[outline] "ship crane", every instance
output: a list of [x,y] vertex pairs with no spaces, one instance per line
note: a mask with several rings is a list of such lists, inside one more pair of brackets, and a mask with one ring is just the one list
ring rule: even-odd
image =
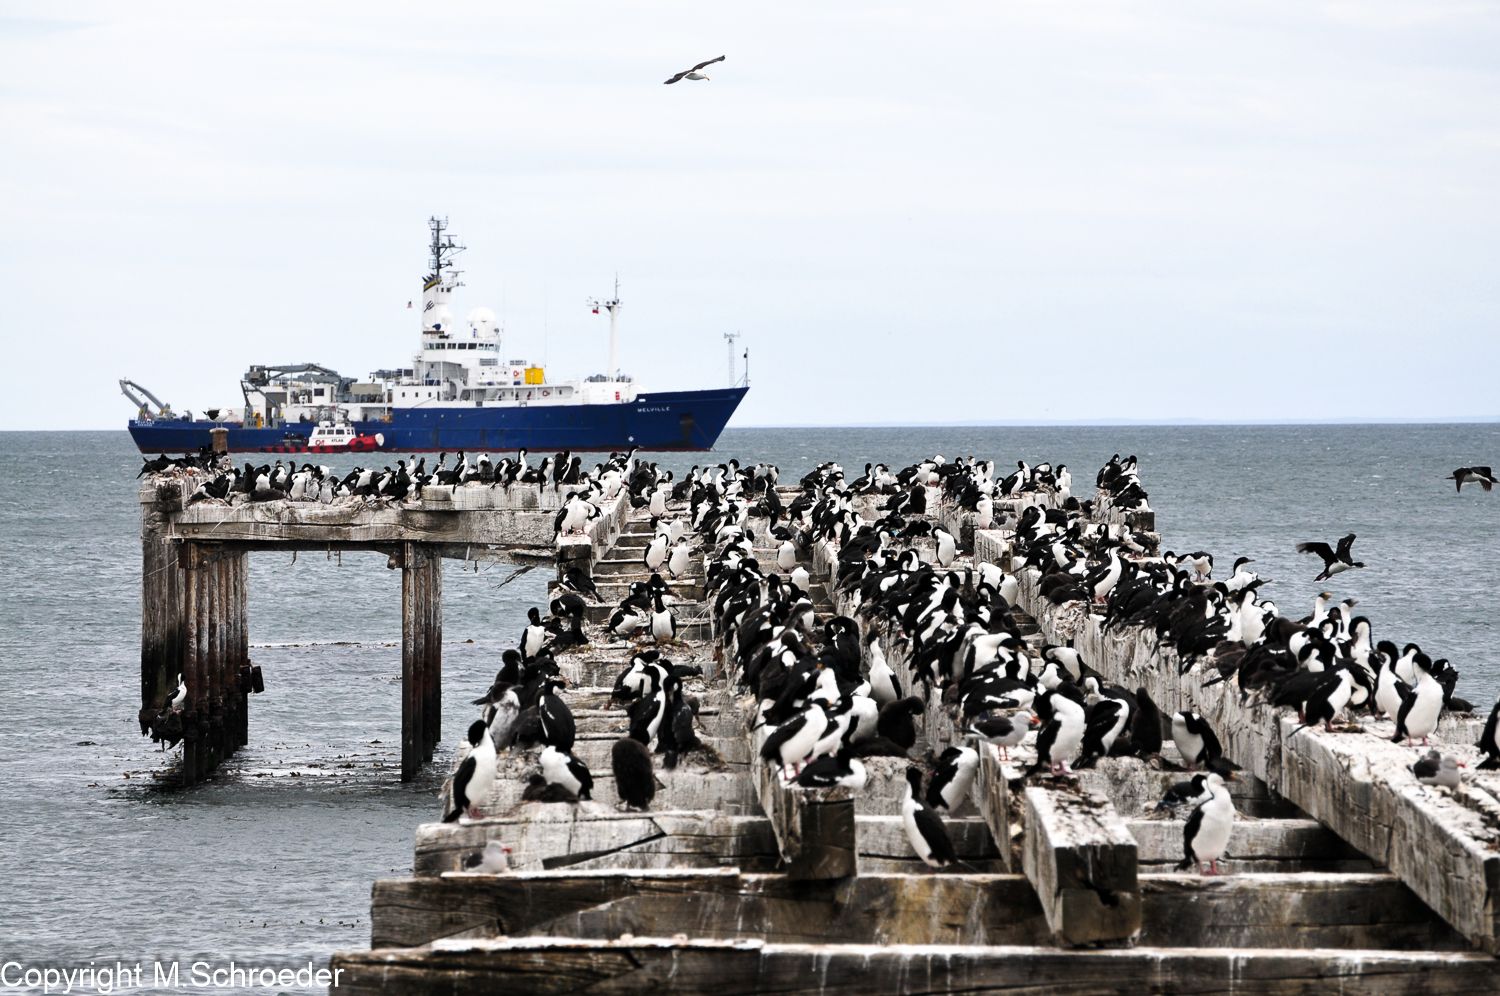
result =
[[[159,400],[152,392],[140,385],[128,379],[120,379],[118,383],[123,394],[136,405],[143,421],[154,421],[160,419],[172,419],[170,404]],[[156,411],[152,412],[146,398],[156,405]],[[133,391],[139,391],[143,398],[138,395]]]
[[601,308],[607,309],[610,316],[610,342],[608,362],[608,379],[612,382],[618,380],[617,359],[617,316],[622,304],[619,298],[619,282],[617,276],[615,280],[614,299],[603,302],[591,299],[588,303],[592,308],[594,314],[598,314]]

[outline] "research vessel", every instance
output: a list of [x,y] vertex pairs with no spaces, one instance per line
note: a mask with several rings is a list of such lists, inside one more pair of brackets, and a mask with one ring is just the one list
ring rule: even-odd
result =
[[347,438],[346,450],[441,451],[571,450],[589,452],[637,448],[650,451],[710,450],[748,389],[748,375],[727,388],[689,391],[648,391],[617,369],[617,326],[621,304],[617,279],[612,299],[589,302],[595,312],[610,315],[608,372],[578,380],[550,381],[542,363],[506,357],[502,330],[490,308],[473,308],[462,322],[455,319],[449,302],[461,282],[453,257],[464,249],[447,232],[447,220],[431,218],[430,266],[422,287],[419,348],[408,366],[378,370],[363,381],[313,363],[251,366],[240,382],[243,404],[180,414],[132,380],[120,380],[121,390],[138,407],[128,431],[144,453],[188,453],[214,446],[214,429],[221,429],[229,452],[328,452],[327,443]]

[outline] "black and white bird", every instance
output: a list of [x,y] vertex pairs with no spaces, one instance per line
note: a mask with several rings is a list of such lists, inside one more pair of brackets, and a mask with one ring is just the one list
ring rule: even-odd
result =
[[684,79],[696,81],[711,79],[707,76],[702,74],[702,70],[709,66],[725,60],[725,56],[721,56],[698,64],[691,69],[678,73],[664,82],[669,85]]
[[594,580],[580,568],[572,567],[566,573],[562,581],[562,587],[577,592],[597,602],[602,601]]
[[[1184,828],[1184,860],[1177,865],[1177,870],[1185,870],[1196,865],[1198,872],[1205,874],[1218,874],[1217,861],[1225,853],[1235,819],[1235,809],[1225,781],[1217,772],[1210,772],[1206,777],[1204,785],[1209,797],[1193,810]],[[1202,871],[1206,863],[1209,871]]]
[[998,712],[986,712],[972,719],[964,730],[964,734],[994,745],[1000,749],[1004,760],[1009,761],[1009,749],[1022,743],[1034,722],[1032,712],[1022,709],[1010,715]]
[[956,852],[941,818],[920,800],[921,792],[922,771],[915,767],[908,767],[906,774],[907,780],[907,791],[903,799],[901,811],[902,823],[914,852],[928,866],[938,869],[946,868],[957,861]]
[[926,804],[936,810],[951,812],[957,808],[968,795],[980,762],[978,753],[973,747],[948,747],[940,757],[928,785]]
[[513,849],[499,841],[490,840],[482,851],[475,851],[465,856],[462,865],[462,871],[480,874],[501,874],[510,870],[510,857]]
[[861,791],[867,783],[867,770],[860,760],[850,755],[831,755],[820,757],[803,767],[796,779],[798,785],[808,788],[844,787],[856,792]]
[[568,750],[564,750],[548,745],[540,754],[538,758],[544,776],[549,784],[559,785],[576,795],[581,800],[590,800],[593,786],[593,777],[586,765]]
[[1081,743],[1078,767],[1094,766],[1098,759],[1108,756],[1117,738],[1128,722],[1130,714],[1129,704],[1124,698],[1100,697],[1086,712],[1084,736]]
[[691,548],[685,538],[679,540],[671,549],[667,563],[668,570],[675,581],[687,574],[691,564]]
[[516,724],[521,710],[519,696],[514,685],[498,682],[485,695],[471,703],[484,708],[484,719],[497,752],[508,749],[514,740]]
[[1476,745],[1485,756],[1485,760],[1477,766],[1477,770],[1500,770],[1500,698],[1490,712]]
[[542,742],[565,752],[570,752],[576,739],[576,723],[568,705],[556,694],[556,690],[564,686],[565,682],[562,678],[554,676],[544,680],[537,703],[538,715],[542,730]]
[[462,815],[478,816],[477,802],[491,791],[496,773],[497,761],[493,744],[488,734],[488,726],[482,721],[476,721],[470,725],[467,737],[470,749],[453,777],[450,807],[443,817],[443,822],[457,822]]
[[1206,764],[1222,755],[1222,747],[1217,737],[1207,722],[1197,712],[1175,712],[1172,716],[1172,737],[1184,764],[1190,770],[1201,764]]
[[659,571],[668,560],[670,545],[669,535],[662,533],[657,533],[650,540],[643,553],[643,563],[648,570],[654,572]]
[[540,610],[533,606],[528,612],[529,624],[523,630],[519,647],[524,660],[530,660],[541,650],[547,639],[548,633],[540,617]]
[[1422,784],[1446,787],[1454,790],[1460,786],[1462,777],[1458,769],[1465,766],[1452,755],[1441,755],[1434,749],[1412,766],[1413,773]]
[[1027,772],[1033,774],[1046,766],[1053,775],[1065,773],[1068,764],[1078,756],[1086,726],[1085,707],[1064,691],[1073,687],[1065,685],[1036,699],[1039,714],[1045,721],[1038,735],[1036,744],[1038,755],[1037,763]]
[[1396,731],[1391,741],[1398,743],[1405,738],[1412,747],[1412,741],[1420,738],[1423,746],[1427,746],[1427,737],[1437,730],[1439,716],[1443,707],[1444,690],[1431,673],[1432,664],[1427,655],[1419,652],[1415,654],[1412,662],[1416,678],[1415,686],[1409,691],[1397,686],[1401,690],[1402,702],[1396,717]]
[[894,672],[886,661],[879,644],[873,641],[869,646],[870,654],[870,662],[868,672],[868,678],[871,688],[870,697],[882,706],[902,697],[899,681]]
[[1157,804],[1155,810],[1159,813],[1168,813],[1175,819],[1183,819],[1200,803],[1207,800],[1209,796],[1206,786],[1209,772],[1196,774],[1189,780],[1172,785]]
[[630,736],[617,741],[612,748],[611,759],[617,794],[626,808],[643,811],[649,809],[656,790],[656,781],[651,753],[648,747]]
[[654,607],[650,615],[650,625],[652,635],[658,643],[676,640],[677,626],[675,615],[664,603],[662,595],[658,593],[654,600]]
[[180,710],[184,705],[187,695],[187,687],[182,675],[180,672],[177,678],[177,686],[171,695],[168,702],[168,707],[173,710]]
[[1312,553],[1318,555],[1324,563],[1324,569],[1312,580],[1321,581],[1348,570],[1367,566],[1361,561],[1353,561],[1351,548],[1356,536],[1352,533],[1340,538],[1336,549],[1330,548],[1328,544],[1320,542],[1305,542],[1296,544],[1296,551],[1300,553]]
[[771,732],[762,746],[760,756],[764,761],[779,763],[786,781],[791,782],[800,772],[800,768],[828,727],[829,718],[822,702],[814,699],[806,709]]
[[1446,479],[1454,481],[1457,491],[1461,493],[1462,485],[1466,483],[1479,483],[1485,492],[1489,492],[1497,481],[1490,467],[1462,467],[1457,469]]

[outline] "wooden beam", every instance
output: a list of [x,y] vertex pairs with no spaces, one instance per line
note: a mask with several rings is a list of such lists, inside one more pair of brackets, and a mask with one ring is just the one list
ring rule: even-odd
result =
[[1141,930],[1141,898],[1137,879],[1137,843],[1106,798],[1065,790],[1031,787],[1025,790],[1024,872],[1036,891],[1057,942],[1070,945],[1127,942]]
[[752,770],[762,809],[770,822],[789,876],[795,879],[833,879],[859,874],[854,797],[850,790],[845,788],[811,789],[784,785],[778,768],[759,759],[760,748],[767,737],[762,727],[750,733]]
[[651,994],[658,996],[814,996],[863,996],[875,992],[918,992],[935,996],[1025,992],[1029,996],[1094,996],[1138,989],[1162,996],[1281,996],[1335,992],[1347,996],[1492,996],[1500,982],[1500,961],[1480,955],[1458,953],[1139,948],[1126,950],[1067,951],[1033,946],[890,947],[875,945],[765,944],[752,941],[674,941],[663,939],[580,940],[568,938],[513,938],[501,940],[440,942],[429,947],[334,954],[340,996],[486,996],[502,989],[510,996],[557,996],[570,993]]

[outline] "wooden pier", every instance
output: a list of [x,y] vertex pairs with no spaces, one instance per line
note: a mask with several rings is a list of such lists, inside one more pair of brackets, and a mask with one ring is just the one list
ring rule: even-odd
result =
[[[615,543],[627,504],[616,498],[582,536],[554,538],[553,519],[569,489],[545,486],[461,489],[456,501],[453,487],[429,487],[419,502],[352,501],[334,505],[284,501],[235,503],[192,500],[209,477],[195,472],[180,471],[150,478],[141,488],[142,556],[141,730],[157,739],[184,742],[183,785],[197,784],[249,739],[248,694],[260,690],[264,679],[249,657],[248,555],[263,552],[380,552],[390,568],[402,570],[402,780],[412,780],[441,738],[442,560],[557,563],[590,571],[596,555]],[[186,701],[178,711],[165,708],[181,674],[187,689]]]
[[[694,994],[1026,991],[1032,993],[1283,993],[1450,994],[1500,991],[1491,927],[1497,892],[1484,851],[1500,839],[1427,798],[1442,791],[1378,780],[1360,782],[1364,808],[1340,820],[1341,782],[1328,771],[1293,779],[1249,753],[1249,727],[1282,719],[1212,714],[1230,755],[1246,769],[1232,785],[1239,816],[1220,878],[1175,873],[1184,825],[1145,812],[1170,784],[1185,777],[1132,758],[1110,758],[1067,778],[1023,780],[1022,769],[1035,755],[1022,746],[1007,763],[985,745],[971,798],[944,822],[967,869],[932,872],[915,859],[897,819],[906,761],[871,757],[864,791],[787,789],[755,760],[760,741],[734,691],[733,634],[716,633],[672,657],[706,664],[700,727],[725,764],[663,773],[655,807],[648,813],[619,813],[609,780],[608,745],[624,733],[625,713],[609,707],[608,691],[627,654],[604,640],[562,661],[579,727],[577,753],[596,774],[595,804],[521,803],[515,784],[536,762],[521,751],[481,819],[418,828],[413,878],[376,881],[372,903],[372,951],[335,956],[347,989],[359,991],[568,993],[597,990]],[[1424,875],[1345,825],[1363,812],[1392,812],[1384,793],[1406,797],[1406,825],[1448,855]],[[1033,645],[1082,633],[1090,617],[1082,605],[1055,607],[1036,595],[1037,578],[1024,572],[1016,620]],[[1118,651],[1089,661],[1116,680],[1146,683],[1167,715],[1181,700],[1165,689],[1182,683],[1175,659]],[[928,507],[968,548],[955,570],[986,561],[1010,568],[1011,537],[1002,530],[975,530],[931,488]],[[834,591],[838,547],[821,543],[806,558],[820,618],[857,614],[857,593]],[[920,722],[915,756],[931,756],[959,740],[958,722],[935,694]],[[496,876],[460,872],[460,860],[491,839],[512,845],[514,871]],[[878,643],[906,689],[914,686],[904,643],[881,633]],[[606,549],[599,561],[619,564],[616,584],[630,578],[634,556]],[[622,548],[647,530],[638,512],[623,527]],[[1466,880],[1435,890],[1424,880],[1450,873]],[[1118,637],[1141,651],[1144,637]],[[774,564],[770,545],[756,556]]]
[[[480,818],[417,827],[412,876],[375,881],[370,950],[335,955],[341,992],[566,994],[586,992],[699,994],[1025,992],[1042,996],[1106,993],[1452,995],[1500,992],[1496,942],[1500,876],[1500,776],[1474,772],[1472,721],[1445,719],[1442,748],[1472,762],[1458,792],[1419,785],[1407,768],[1416,755],[1369,734],[1292,731],[1294,715],[1244,707],[1229,683],[1210,688],[1143,630],[1103,633],[1088,604],[1041,598],[1038,573],[1013,567],[1013,535],[1004,528],[980,528],[930,487],[926,516],[961,538],[960,573],[988,562],[1016,572],[1020,593],[1011,617],[1032,650],[1069,641],[1112,682],[1146,687],[1164,713],[1191,707],[1208,717],[1242,774],[1230,784],[1238,816],[1219,878],[1178,873],[1184,822],[1156,816],[1150,807],[1182,774],[1136,758],[1102,758],[1095,768],[1056,778],[1022,776],[1036,752],[1025,744],[1007,761],[983,743],[971,797],[943,820],[963,865],[934,873],[915,857],[899,821],[906,759],[869,757],[864,790],[787,788],[759,758],[753,703],[736,697],[735,633],[717,632],[705,596],[702,549],[688,575],[672,583],[683,643],[664,648],[675,663],[700,665],[698,734],[708,748],[663,771],[649,812],[620,811],[608,754],[628,722],[610,694],[636,643],[608,639],[601,623],[631,583],[648,577],[639,555],[651,532],[648,513],[616,500],[586,536],[554,545],[549,508],[494,507],[511,499],[462,487],[395,509],[186,506],[160,484],[142,490],[146,562],[167,568],[155,583],[170,610],[143,637],[143,727],[180,662],[192,662],[193,723],[213,728],[214,709],[243,725],[244,701],[197,672],[253,673],[244,652],[243,556],[258,549],[378,549],[403,571],[403,761],[413,772],[439,737],[441,558],[458,557],[587,566],[607,604],[589,607],[590,646],[558,657],[578,731],[574,752],[595,774],[594,800],[575,804],[522,802],[525,775],[537,770],[537,749],[502,753],[499,777]],[[820,541],[803,557],[819,622],[848,615],[874,640],[904,688],[918,693],[905,637],[871,629],[855,590],[837,590],[838,544]],[[920,765],[962,740],[960,719],[938,690],[926,698],[912,755]],[[461,871],[463,859],[492,840],[512,847],[512,871],[494,876]],[[1096,522],[1129,522],[1139,539],[1156,544],[1152,514],[1114,511],[1098,503]],[[1024,505],[1056,502],[1040,492],[996,505],[1012,521]],[[759,562],[774,566],[776,542],[755,522]],[[209,605],[228,606],[221,643],[204,635],[220,624]],[[931,559],[932,539],[903,540]],[[872,499],[859,508],[866,521],[881,515]],[[206,580],[216,557],[234,566]],[[1161,757],[1179,762],[1168,735]]]

